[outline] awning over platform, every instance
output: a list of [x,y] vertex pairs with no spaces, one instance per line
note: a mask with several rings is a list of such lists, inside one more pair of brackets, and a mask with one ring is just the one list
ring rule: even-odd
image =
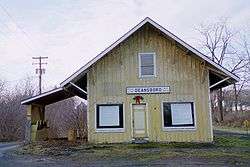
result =
[[62,88],[57,88],[52,90],[30,98],[26,99],[21,102],[21,104],[26,105],[33,104],[46,105],[63,100],[74,96],[74,95],[66,91]]
[[78,89],[77,87],[71,86],[66,89],[64,88],[57,88],[52,90],[30,98],[26,99],[21,102],[22,105],[28,105],[32,104],[43,105],[47,105],[63,100],[70,98],[74,96],[77,96],[84,99],[87,99],[87,93]]

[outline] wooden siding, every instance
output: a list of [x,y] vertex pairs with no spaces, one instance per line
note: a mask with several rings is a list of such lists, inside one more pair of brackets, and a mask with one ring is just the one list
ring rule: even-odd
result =
[[[126,95],[126,87],[131,86],[170,86],[171,94],[143,94],[144,99],[143,103],[147,103],[149,141],[176,141],[180,142],[185,141],[208,142],[212,141],[211,121],[209,109],[209,95],[208,74],[207,70],[203,71],[202,62],[193,56],[188,55],[174,42],[164,37],[150,25],[146,24],[126,40],[91,67],[87,77],[88,81],[87,85],[88,97],[88,138],[90,142],[98,143],[101,142],[128,142],[132,140],[131,106],[134,102],[133,97],[136,95]],[[162,101],[176,102],[183,101],[194,101],[196,117],[196,130],[179,130],[163,131],[162,124]],[[105,104],[107,103],[123,103],[124,107],[125,116],[124,120],[125,124],[125,132],[115,132],[111,133],[105,132],[95,132],[95,110],[96,104]],[[138,54],[142,52],[152,52],[156,53],[156,77],[144,79],[139,78]]]

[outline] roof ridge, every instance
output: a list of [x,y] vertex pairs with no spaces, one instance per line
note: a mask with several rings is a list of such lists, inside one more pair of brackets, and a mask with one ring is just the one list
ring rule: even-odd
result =
[[139,29],[144,25],[147,23],[149,23],[159,30],[167,36],[168,36],[193,53],[197,56],[206,61],[214,67],[220,70],[224,73],[232,78],[237,81],[239,80],[239,77],[234,74],[219,64],[213,61],[207,56],[202,53],[192,46],[187,43],[183,40],[179,38],[175,35],[153,20],[149,17],[146,17],[135,26],[127,32],[106,48],[100,53],[83,66],[67,78],[62,82],[60,84],[61,88],[73,80],[75,80],[82,75],[83,72],[89,68],[97,61],[108,53],[112,50],[118,45]]

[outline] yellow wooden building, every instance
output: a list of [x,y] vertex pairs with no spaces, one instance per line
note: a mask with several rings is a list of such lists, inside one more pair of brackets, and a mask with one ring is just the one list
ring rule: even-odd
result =
[[[88,101],[87,117],[88,133],[88,141],[92,143],[104,143],[130,142],[140,139],[157,142],[209,142],[213,141],[212,121],[209,103],[209,92],[216,89],[227,86],[238,81],[238,77],[223,67],[213,62],[206,56],[201,53],[149,18],[146,18],[80,69],[60,84],[60,88],[55,89],[37,96],[22,101],[22,104],[28,105],[27,117],[31,124],[44,119],[45,106],[52,103],[74,96],[78,96]],[[30,135],[28,128],[27,139]]]

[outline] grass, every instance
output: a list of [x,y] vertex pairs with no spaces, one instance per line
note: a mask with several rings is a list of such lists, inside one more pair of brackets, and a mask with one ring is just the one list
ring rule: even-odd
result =
[[246,134],[250,134],[250,129],[249,128],[247,129],[243,127],[237,127],[227,126],[217,125],[213,127],[214,130],[218,130],[230,132],[233,132]]
[[82,162],[94,160],[102,160],[106,159],[111,160],[120,160],[118,159],[127,160],[145,161],[158,160],[179,157],[211,158],[220,158],[237,159],[237,161],[241,159],[245,159],[246,160],[250,159],[250,142],[249,137],[245,138],[244,137],[228,136],[229,137],[221,136],[216,136],[213,143],[179,143],[175,142],[167,143],[156,143],[152,142],[144,144],[93,144],[71,143],[66,142],[68,141],[52,142],[41,142],[24,146],[18,149],[15,153],[18,154],[44,155],[59,158],[70,158]]
[[238,147],[243,148],[241,147],[246,148],[250,148],[250,138],[233,137],[228,136],[226,137],[223,136],[219,137],[215,137],[214,140],[214,144],[218,147],[222,147],[231,148],[233,147],[236,148]]
[[192,149],[199,148],[210,148],[214,146],[214,144],[210,143],[199,143],[183,142],[175,142],[165,143],[161,143],[149,142],[151,143],[139,144],[134,144],[128,145],[128,148],[137,149],[144,149],[161,148],[171,149],[178,148],[194,148]]

